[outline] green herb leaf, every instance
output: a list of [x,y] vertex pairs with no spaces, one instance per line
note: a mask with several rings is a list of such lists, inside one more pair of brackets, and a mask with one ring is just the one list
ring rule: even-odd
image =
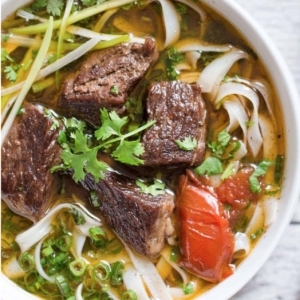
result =
[[139,140],[131,141],[121,140],[120,144],[119,145],[115,151],[113,151],[112,156],[119,161],[127,164],[134,165],[136,166],[144,163],[145,162],[137,157],[141,155],[144,153],[144,148],[142,145]]
[[64,5],[64,2],[61,0],[48,0],[47,3],[47,11],[50,15],[55,16],[61,16]]
[[178,78],[179,72],[175,69],[175,65],[182,61],[183,61],[184,57],[182,53],[178,52],[178,50],[174,47],[173,47],[168,50],[167,57],[165,61],[166,66],[167,76],[170,80],[175,80]]
[[156,180],[154,180],[154,183],[150,185],[148,185],[143,182],[139,180],[136,180],[136,185],[140,187],[143,193],[150,194],[154,196],[160,195],[165,193],[165,185],[163,182]]
[[205,159],[200,166],[197,167],[193,170],[199,175],[211,175],[220,174],[223,172],[222,165],[221,161],[217,158],[213,157],[209,157]]
[[99,140],[105,140],[109,138],[114,135],[119,137],[122,136],[121,130],[123,126],[127,123],[127,117],[120,118],[115,111],[111,111],[109,114],[106,109],[102,109],[101,112],[101,122],[102,126],[95,132],[95,137]]
[[217,157],[220,157],[224,152],[230,141],[231,137],[229,133],[225,130],[224,130],[220,132],[217,137],[217,141],[213,141],[213,142],[208,144],[208,146]]
[[275,163],[267,160],[263,160],[263,161],[259,163],[255,170],[252,174],[249,179],[251,191],[254,193],[260,193],[261,191],[261,187],[257,177],[259,177],[266,174],[268,167],[274,164]]
[[18,76],[17,77],[17,73],[15,69],[16,68],[14,68],[11,66],[6,66],[4,69],[4,73],[6,73],[6,77],[9,81],[13,82],[16,81]]
[[177,140],[175,140],[175,141],[179,147],[179,148],[184,150],[191,151],[195,149],[197,145],[197,141],[196,138],[189,137],[185,137],[183,141]]
[[5,48],[1,48],[1,62],[7,62],[5,61],[13,62],[13,60],[10,56],[6,49]]

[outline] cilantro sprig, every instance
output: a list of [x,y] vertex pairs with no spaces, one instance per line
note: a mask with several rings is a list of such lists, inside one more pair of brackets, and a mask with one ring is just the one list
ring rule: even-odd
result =
[[140,180],[136,180],[136,183],[140,188],[143,193],[150,194],[154,196],[160,195],[165,193],[165,188],[166,188],[164,183],[156,179],[155,179],[153,184],[149,184],[149,185]]
[[167,74],[168,79],[172,80],[176,80],[178,78],[179,74],[180,73],[176,70],[175,65],[184,60],[184,57],[182,53],[178,52],[177,48],[173,47],[168,50],[166,60],[165,58],[165,62]]
[[100,111],[101,126],[92,134],[87,131],[84,123],[75,119],[65,119],[64,122],[66,129],[60,132],[58,141],[63,149],[61,156],[62,164],[57,166],[52,167],[51,171],[64,170],[73,169],[73,178],[76,182],[84,180],[86,173],[93,175],[96,181],[103,178],[108,167],[106,163],[98,160],[98,151],[102,150],[110,153],[113,158],[123,163],[136,166],[145,163],[139,156],[144,153],[144,148],[140,141],[139,133],[144,130],[153,125],[156,121],[151,121],[140,127],[130,132],[123,133],[124,126],[127,125],[128,117],[119,117],[115,111],[108,112],[106,108]]

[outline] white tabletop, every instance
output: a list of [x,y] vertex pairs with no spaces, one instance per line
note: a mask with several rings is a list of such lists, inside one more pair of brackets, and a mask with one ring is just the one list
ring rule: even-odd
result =
[[[229,300],[300,300],[300,202],[299,202],[291,222],[281,239],[280,242],[269,259],[249,283],[233,297]],[[252,15],[273,40],[278,48],[281,52],[293,76],[300,95],[300,0],[231,0],[237,2]]]

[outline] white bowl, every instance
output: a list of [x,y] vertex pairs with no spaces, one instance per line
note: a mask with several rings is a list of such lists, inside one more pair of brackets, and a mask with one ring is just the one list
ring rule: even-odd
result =
[[[277,216],[274,222],[260,240],[252,252],[239,266],[234,274],[201,296],[196,299],[201,300],[224,300],[229,298],[242,288],[255,274],[268,258],[278,242],[284,230],[288,224],[291,218],[300,193],[300,117],[299,100],[293,80],[280,54],[273,43],[269,38],[253,19],[239,6],[234,1],[228,0],[217,1],[215,0],[201,0],[207,5],[224,17],[236,27],[246,39],[260,58],[265,66],[268,72],[279,99],[285,99],[281,103],[281,107],[285,125],[285,130],[286,146],[284,178],[281,197],[278,208]],[[24,300],[37,299],[18,287],[1,273],[1,285],[2,289],[1,296],[2,300],[20,299]],[[2,20],[17,8],[29,2],[28,0],[1,0],[2,15],[1,16]]]

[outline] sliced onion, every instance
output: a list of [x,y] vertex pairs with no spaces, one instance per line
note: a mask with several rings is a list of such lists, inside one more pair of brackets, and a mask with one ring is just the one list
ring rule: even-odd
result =
[[[67,54],[63,57],[57,60],[53,63],[39,71],[36,77],[35,81],[37,81],[53,73],[57,70],[63,67],[82,56],[94,47],[100,40],[98,36],[91,39],[73,51]],[[24,81],[23,81],[11,87],[1,90],[1,96],[5,95],[10,94],[17,91],[21,89],[24,84]]]
[[173,300],[164,282],[160,276],[152,262],[147,258],[134,253],[129,247],[125,245],[126,250],[134,266],[139,273],[142,277],[150,292],[154,299]]
[[183,70],[191,70],[192,67],[187,63],[183,62],[181,63],[180,63],[176,65],[175,64],[175,69],[179,72]]
[[250,122],[254,124],[248,127],[247,132],[247,140],[250,147],[254,156],[257,155],[263,143],[263,140],[259,128],[258,118],[259,98],[254,90],[240,83],[231,82],[227,82],[221,84],[217,95],[215,100],[215,104],[216,104],[223,99],[229,95],[242,95],[248,99],[252,102],[253,108],[252,114],[250,118]]
[[17,14],[18,16],[27,20],[35,20],[39,21],[43,23],[48,22],[48,19],[42,18],[29,12],[22,9],[21,9],[17,11]]
[[198,84],[201,88],[203,93],[212,93],[213,98],[221,82],[224,78],[227,73],[236,61],[243,59],[247,59],[250,57],[246,53],[233,47],[231,51],[226,53],[222,56],[212,61],[202,72],[198,80]]
[[44,36],[43,41],[36,58],[34,61],[26,79],[22,85],[21,91],[17,97],[15,102],[9,115],[3,126],[2,130],[1,139],[1,146],[2,146],[18,112],[25,98],[33,83],[37,79],[38,72],[41,68],[44,60],[47,54],[48,49],[51,42],[52,35],[53,29],[53,17],[50,17],[49,22],[49,26]]
[[[93,38],[97,37],[101,39],[99,40],[106,41],[112,40],[114,39],[125,35],[116,35],[101,33],[97,32],[84,28],[73,25],[66,27],[66,31],[70,33],[88,38]],[[136,42],[142,44],[146,41],[145,40],[144,38],[135,37],[131,35],[129,35],[130,39],[129,38],[129,42]]]
[[165,39],[164,48],[166,48],[177,42],[179,38],[180,34],[180,23],[178,14],[175,7],[171,1],[167,0],[157,0],[160,2],[162,9],[164,23],[165,29],[165,34],[166,38]]
[[125,270],[123,276],[123,280],[127,290],[130,290],[128,289],[134,290],[137,296],[137,299],[150,300],[150,299],[145,289],[142,279],[140,275],[134,267],[130,266],[128,266]]

